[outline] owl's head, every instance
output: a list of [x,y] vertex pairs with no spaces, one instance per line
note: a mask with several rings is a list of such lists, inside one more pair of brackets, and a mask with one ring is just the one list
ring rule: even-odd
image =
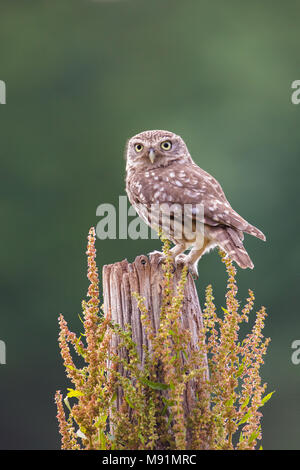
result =
[[174,161],[191,158],[185,143],[181,137],[169,131],[159,130],[149,130],[140,133],[132,137],[127,144],[126,151],[127,169],[134,167],[144,169],[163,167],[167,166]]

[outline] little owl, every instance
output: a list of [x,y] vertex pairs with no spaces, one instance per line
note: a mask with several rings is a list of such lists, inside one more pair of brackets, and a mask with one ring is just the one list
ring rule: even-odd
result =
[[[192,160],[186,145],[181,137],[171,132],[162,130],[149,130],[137,134],[128,141],[126,149],[126,189],[130,202],[142,219],[149,225],[156,230],[160,229],[175,245],[170,251],[175,263],[182,262],[188,265],[189,270],[194,277],[198,277],[197,264],[202,255],[214,247],[219,246],[233,260],[242,268],[253,268],[253,264],[243,245],[244,231],[265,241],[265,235],[235,212],[227,200],[219,183],[208,173],[202,169]],[[192,250],[186,255],[182,254],[188,249]],[[164,223],[168,216],[169,224]],[[166,225],[169,229],[165,230]]]

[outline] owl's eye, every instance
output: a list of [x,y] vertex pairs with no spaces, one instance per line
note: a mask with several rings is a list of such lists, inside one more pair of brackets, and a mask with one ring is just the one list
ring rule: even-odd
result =
[[137,145],[136,143],[134,147],[136,152],[138,152],[138,153],[142,151],[144,147],[141,143],[138,143]]
[[168,141],[163,141],[161,144],[161,148],[166,151],[170,150],[172,148],[172,144],[171,142],[167,140]]

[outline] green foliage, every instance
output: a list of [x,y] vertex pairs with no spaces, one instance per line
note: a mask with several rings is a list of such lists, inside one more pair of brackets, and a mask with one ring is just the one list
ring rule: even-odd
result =
[[[262,416],[260,409],[271,397],[273,392],[264,396],[266,385],[261,383],[260,369],[269,340],[263,338],[262,331],[266,314],[263,307],[258,312],[251,332],[241,342],[238,336],[240,324],[247,320],[254,304],[254,294],[249,290],[249,298],[241,311],[237,300],[236,271],[230,260],[220,253],[228,274],[226,305],[221,316],[217,315],[211,286],[207,286],[203,328],[200,333],[197,349],[189,352],[190,332],[182,327],[181,318],[187,269],[183,268],[180,283],[174,288],[169,242],[165,239],[163,249],[166,259],[159,331],[154,332],[143,298],[135,294],[141,314],[141,320],[152,351],[145,349],[145,359],[142,365],[128,325],[124,329],[111,321],[109,312],[101,313],[99,307],[98,273],[95,261],[95,230],[90,229],[88,245],[88,276],[90,283],[87,302],[82,302],[84,334],[78,337],[70,331],[62,315],[59,319],[60,327],[59,344],[67,375],[73,383],[73,388],[69,388],[66,399],[58,390],[55,397],[63,449],[255,449],[258,441],[262,438],[260,421]],[[187,414],[184,408],[184,395],[191,386],[195,396],[193,409]],[[80,369],[75,366],[68,344],[73,344],[75,352],[84,359],[86,365]],[[118,350],[113,350],[110,345],[113,334],[119,337]],[[63,401],[68,411],[68,418],[65,413]],[[76,401],[71,406],[69,399]],[[126,350],[126,356],[119,353]],[[85,337],[85,345],[80,337]]]

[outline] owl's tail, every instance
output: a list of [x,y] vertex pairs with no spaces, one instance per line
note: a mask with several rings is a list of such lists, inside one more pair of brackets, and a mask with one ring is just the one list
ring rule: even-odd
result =
[[226,227],[226,230],[219,231],[218,238],[218,242],[221,248],[227,253],[228,257],[234,261],[243,269],[249,268],[253,270],[254,265],[243,245],[242,241],[243,237],[243,234],[230,227]]
[[249,223],[247,227],[244,231],[249,234],[258,238],[264,241],[266,241],[266,238],[264,234],[258,229],[254,226],[250,224]]
[[245,232],[260,239],[264,241],[266,241],[266,237],[265,237],[264,233],[254,226],[241,217],[237,212],[232,209],[231,212],[231,223],[227,224],[239,231]]

